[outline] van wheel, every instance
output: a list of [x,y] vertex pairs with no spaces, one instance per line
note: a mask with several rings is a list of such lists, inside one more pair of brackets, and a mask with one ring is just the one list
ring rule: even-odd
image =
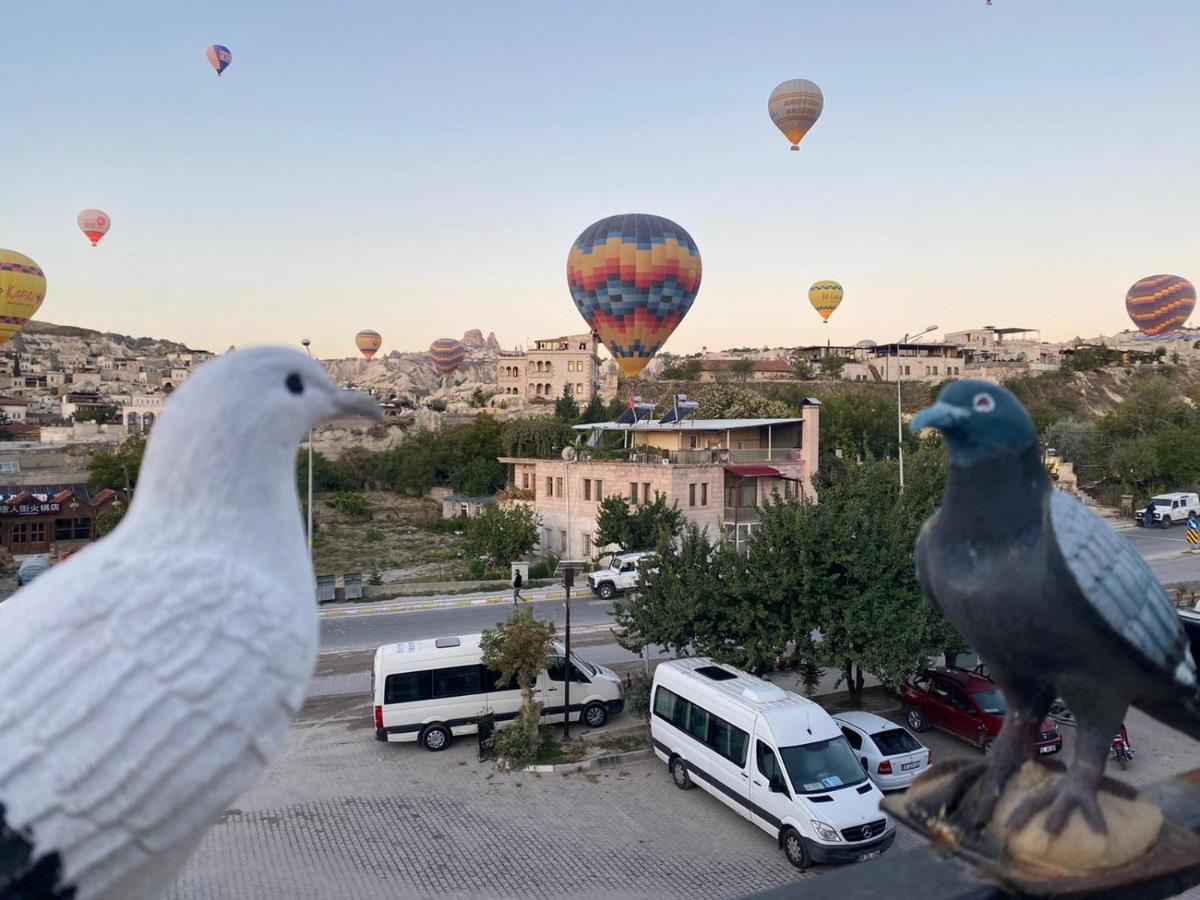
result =
[[908,707],[905,713],[906,722],[911,730],[915,732],[923,732],[927,730],[928,725],[921,710],[915,707]]
[[451,732],[444,726],[439,724],[435,724],[427,727],[421,734],[421,742],[426,749],[432,752],[437,752],[443,750],[449,745],[451,738]]
[[598,593],[601,598],[605,600],[612,600],[616,592],[614,587],[611,583],[605,582],[600,585],[598,589]]
[[608,720],[608,712],[607,708],[604,704],[597,702],[591,702],[583,710],[582,717],[586,725],[592,728],[598,728],[604,726]]
[[800,834],[793,827],[789,827],[784,830],[780,840],[781,845],[789,862],[795,867],[802,870],[808,868],[811,864],[811,860],[807,852]]
[[1163,516],[1161,523],[1161,527],[1164,529],[1169,529],[1173,526],[1173,522],[1169,514]]
[[675,785],[682,790],[686,790],[691,789],[694,785],[687,770],[686,765],[682,759],[678,757],[673,757],[670,763],[670,772]]

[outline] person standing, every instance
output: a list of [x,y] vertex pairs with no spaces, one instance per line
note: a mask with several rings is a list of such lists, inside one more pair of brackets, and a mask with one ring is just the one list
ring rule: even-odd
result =
[[515,573],[512,584],[513,588],[513,601],[515,607],[519,601],[528,602],[520,594],[523,583],[522,572],[518,569]]

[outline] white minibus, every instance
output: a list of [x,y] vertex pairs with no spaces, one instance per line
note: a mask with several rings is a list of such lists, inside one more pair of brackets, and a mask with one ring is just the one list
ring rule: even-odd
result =
[[774,836],[792,864],[803,869],[814,863],[846,863],[875,858],[888,849],[895,839],[895,824],[880,810],[881,792],[871,781],[834,720],[816,703],[731,667],[702,658],[667,661],[657,667],[653,681],[651,732],[654,753],[667,764],[675,785],[684,790],[697,784],[730,808]]
[[[373,680],[375,738],[380,741],[401,742],[419,741],[430,751],[440,751],[448,745],[452,736],[476,733],[479,719],[490,713],[498,724],[517,718],[522,697],[515,681],[499,685],[497,674],[482,664],[479,634],[386,644],[378,648],[374,657]],[[591,664],[572,654],[570,697],[570,718],[598,728],[624,708],[622,682],[612,670]],[[562,722],[566,669],[562,644],[556,644],[556,655],[548,658],[535,686],[535,697],[542,706],[542,722]]]

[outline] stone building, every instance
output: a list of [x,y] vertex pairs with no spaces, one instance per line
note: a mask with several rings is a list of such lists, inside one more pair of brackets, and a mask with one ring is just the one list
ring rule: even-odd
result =
[[532,347],[519,351],[500,351],[497,361],[498,399],[517,397],[526,401],[552,403],[563,395],[564,387],[577,403],[586,404],[600,388],[599,341],[597,335],[585,333],[535,341]]
[[124,505],[125,499],[112,489],[104,489],[94,494],[83,484],[67,485],[0,486],[0,546],[13,556],[48,554],[53,559],[81,548],[96,538],[95,518],[107,508]]

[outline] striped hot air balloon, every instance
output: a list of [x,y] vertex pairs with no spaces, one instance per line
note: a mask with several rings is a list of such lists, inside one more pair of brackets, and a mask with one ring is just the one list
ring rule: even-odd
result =
[[1191,282],[1180,276],[1163,274],[1144,278],[1136,282],[1128,291],[1125,302],[1127,312],[1134,323],[1147,336],[1166,335],[1180,328],[1186,321],[1195,307],[1197,297],[1195,288]]
[[15,251],[0,249],[0,346],[6,344],[36,312],[42,303],[46,293],[46,279],[42,270],[32,259]]
[[697,245],[683,228],[667,218],[645,214],[627,214],[607,217],[589,226],[575,241],[568,255],[567,278],[572,300],[592,331],[597,333],[627,377],[636,377],[661,347],[690,309],[700,287],[702,265]]
[[449,377],[459,368],[466,356],[466,349],[461,341],[450,338],[441,338],[433,342],[429,349],[429,354],[435,365],[443,377]]
[[355,337],[356,346],[364,357],[368,360],[372,359],[381,346],[382,342],[382,337],[378,332],[370,329],[365,329],[358,332]]
[[768,104],[768,108],[771,119],[791,144],[791,150],[798,151],[800,142],[817,121],[823,111],[823,95],[820,88],[813,82],[806,79],[792,79],[779,84],[771,93]]
[[810,303],[826,323],[831,315],[838,307],[842,301],[844,292],[842,287],[838,282],[829,280],[815,282],[810,288],[808,294]]

